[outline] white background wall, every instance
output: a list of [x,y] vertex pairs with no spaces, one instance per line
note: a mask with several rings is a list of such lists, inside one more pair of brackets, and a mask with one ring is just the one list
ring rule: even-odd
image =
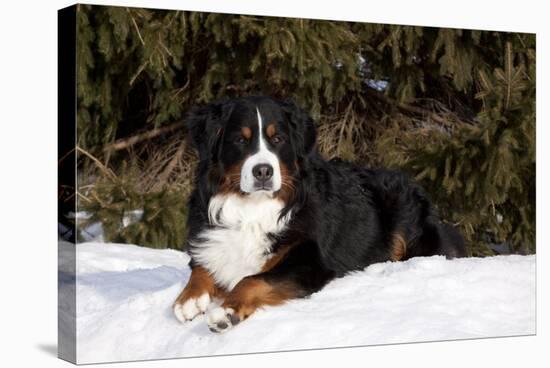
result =
[[[2,366],[56,367],[69,365],[54,357],[57,332],[56,249],[57,243],[56,228],[56,117],[57,9],[73,4],[65,0],[33,1],[3,1],[0,13],[0,161],[0,361]],[[537,96],[538,226],[538,337],[505,338],[326,350],[148,362],[115,365],[119,367],[202,367],[233,366],[290,367],[341,366],[345,363],[363,367],[387,366],[466,367],[472,366],[525,367],[542,366],[550,360],[546,350],[550,336],[547,314],[543,314],[543,304],[549,311],[548,300],[548,263],[545,248],[550,241],[546,211],[550,186],[545,159],[550,159],[547,145],[541,144],[548,141],[548,73],[541,66],[550,66],[547,57],[549,37],[548,14],[543,1],[492,1],[468,0],[440,1],[400,0],[367,1],[353,0],[322,1],[292,0],[262,1],[245,0],[129,1],[93,1],[100,4],[290,16],[328,19],[533,32],[537,32],[538,90]]]

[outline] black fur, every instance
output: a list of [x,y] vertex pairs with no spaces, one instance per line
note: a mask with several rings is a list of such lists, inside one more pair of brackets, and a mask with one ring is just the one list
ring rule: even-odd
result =
[[364,168],[337,160],[325,161],[316,149],[316,132],[314,122],[305,112],[290,101],[278,101],[265,97],[248,97],[239,99],[217,102],[191,112],[188,119],[191,136],[200,156],[194,190],[189,201],[188,238],[194,240],[203,228],[209,227],[207,212],[209,199],[217,192],[222,174],[242,157],[244,148],[233,147],[232,132],[252,117],[252,106],[260,106],[268,121],[276,122],[278,128],[286,138],[285,144],[273,149],[281,161],[287,166],[295,187],[283,212],[292,211],[293,216],[286,232],[274,236],[273,252],[285,244],[296,244],[278,265],[264,274],[257,276],[274,283],[282,282],[294,285],[297,297],[307,295],[320,289],[330,280],[354,270],[360,270],[371,264],[391,260],[393,239],[397,233],[406,241],[406,251],[403,260],[416,256],[444,255],[448,257],[460,257],[466,254],[462,237],[454,228],[441,222],[424,190],[404,173],[389,170]]

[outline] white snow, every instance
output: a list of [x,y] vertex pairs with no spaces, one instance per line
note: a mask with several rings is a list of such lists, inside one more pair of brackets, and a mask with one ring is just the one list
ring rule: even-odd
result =
[[[283,306],[264,308],[225,334],[215,334],[209,331],[204,314],[183,325],[173,315],[172,304],[189,277],[188,256],[184,253],[172,250],[157,250],[122,244],[85,243],[77,245],[77,363],[86,363],[165,358],[379,344],[535,334],[535,256],[504,256],[447,260],[443,257],[415,258],[405,262],[376,264],[332,282],[319,292],[306,299],[294,300]],[[60,275],[71,270],[66,261],[60,260]],[[61,258],[75,245],[61,243]],[[61,283],[60,294],[64,293],[67,284]],[[59,280],[68,280],[66,275]]]

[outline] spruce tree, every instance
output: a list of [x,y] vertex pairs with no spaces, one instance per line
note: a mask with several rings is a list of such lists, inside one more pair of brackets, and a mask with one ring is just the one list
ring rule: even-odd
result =
[[[185,142],[185,113],[191,106],[222,98],[259,93],[279,98],[293,98],[313,116],[318,125],[320,150],[328,159],[337,156],[363,165],[392,167],[409,172],[426,187],[445,220],[460,227],[467,238],[471,255],[492,254],[491,244],[506,243],[515,252],[535,252],[535,36],[529,34],[255,16],[81,5],[77,9],[78,136],[79,153],[79,205],[93,214],[91,221],[101,221],[107,230],[107,239],[158,247],[183,245],[185,202],[196,157]],[[129,226],[122,224],[125,213],[143,209],[144,215]]]

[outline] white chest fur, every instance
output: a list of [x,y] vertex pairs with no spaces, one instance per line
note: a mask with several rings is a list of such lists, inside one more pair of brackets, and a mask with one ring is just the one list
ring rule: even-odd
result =
[[205,230],[199,234],[197,241],[192,244],[192,256],[197,263],[209,270],[218,285],[230,290],[244,277],[258,273],[269,258],[269,253],[272,243],[266,234],[282,232],[288,222],[290,214],[278,221],[280,212],[284,205],[279,199],[275,199],[263,192],[258,192],[245,196],[232,194],[212,196],[209,205],[209,220],[213,228]]

